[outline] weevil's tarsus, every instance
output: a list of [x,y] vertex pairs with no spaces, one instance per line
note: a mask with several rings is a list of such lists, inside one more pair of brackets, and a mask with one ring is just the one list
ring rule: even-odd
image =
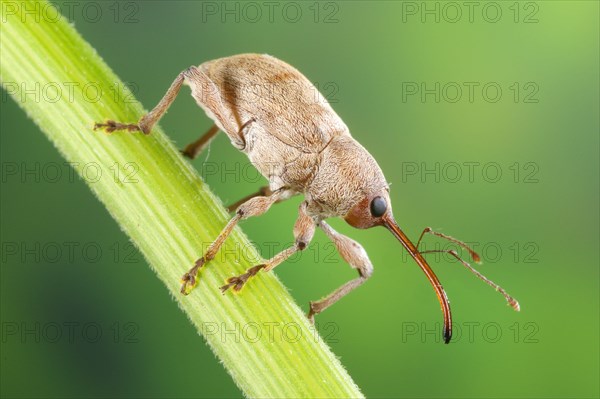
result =
[[195,287],[197,282],[196,278],[199,271],[204,265],[206,262],[206,257],[202,257],[196,261],[194,266],[182,277],[182,286],[180,292],[185,295],[188,295],[191,290]]
[[263,264],[251,268],[241,275],[229,278],[225,281],[228,283],[219,288],[224,292],[233,287],[234,291],[239,291],[248,280],[250,278],[254,276],[262,269],[267,272],[273,269],[298,251],[304,250],[311,241],[315,231],[315,222],[306,212],[306,202],[302,202],[299,208],[299,215],[294,227],[295,244],[290,247],[280,252]]
[[431,227],[426,227],[421,234],[418,241],[416,245],[417,249],[418,249],[424,235],[427,234],[431,234],[438,237],[443,238],[447,240],[456,244],[467,251],[470,255],[473,261],[481,265],[481,257],[471,248],[465,243],[455,238],[445,234],[432,230]]
[[120,130],[126,130],[131,132],[136,131],[142,131],[145,135],[150,134],[152,128],[162,117],[176,97],[185,78],[185,76],[189,69],[187,71],[181,72],[173,82],[166,93],[157,105],[148,113],[141,118],[137,124],[129,124],[112,121],[107,121],[104,123],[96,123],[94,128],[104,128],[109,133]]
[[251,277],[255,276],[260,270],[266,267],[266,264],[262,264],[249,268],[244,274],[237,276],[231,277],[226,280],[227,284],[220,287],[221,292],[225,293],[228,289],[233,287],[233,291],[240,291],[243,286],[247,281]]
[[136,128],[146,134],[149,134],[154,126],[164,115],[177,96],[183,84],[187,82],[191,86],[193,96],[199,103],[202,102],[210,107],[212,112],[221,121],[224,126],[218,126],[222,131],[224,127],[226,132],[232,130],[232,125],[223,121],[227,121],[229,116],[220,100],[217,89],[204,72],[200,71],[198,67],[192,66],[179,74],[175,79],[163,97],[155,107],[141,118],[137,124],[127,124],[111,121],[104,123],[98,123],[94,126],[106,128],[110,132],[118,130],[128,130],[130,125],[132,129]]
[[332,305],[353,290],[364,283],[373,274],[373,266],[365,250],[360,244],[346,236],[341,234],[336,231],[324,221],[320,221],[319,226],[332,241],[338,252],[347,263],[353,268],[357,269],[359,277],[349,281],[321,300],[310,302],[310,308],[307,316],[310,322],[314,324],[314,316]]
[[188,294],[196,283],[196,275],[200,268],[214,258],[216,254],[239,221],[254,216],[258,216],[266,212],[270,207],[282,194],[282,190],[277,190],[270,196],[265,196],[255,197],[242,204],[237,210],[235,215],[230,220],[215,240],[209,247],[203,257],[198,260],[195,265],[186,273],[182,277],[182,282],[181,293]]
[[199,139],[189,144],[182,150],[180,152],[186,157],[193,160],[204,150],[216,135],[219,131],[219,127],[213,124],[208,131],[203,134]]
[[403,232],[388,212],[383,218],[384,226],[397,238],[423,271],[433,287],[440,303],[443,314],[444,322],[443,337],[445,343],[449,343],[452,335],[452,320],[450,307],[448,299],[443,287],[435,274],[421,254],[414,245]]
[[199,271],[204,265],[213,259],[220,248],[233,229],[242,218],[241,213],[236,213],[230,220],[212,244],[209,247],[204,255],[196,261],[194,266],[181,277],[182,284],[180,292],[186,295],[196,286],[196,278]]
[[516,311],[520,311],[520,306],[518,301],[507,293],[504,289],[483,275],[475,269],[467,262],[462,259],[455,250],[428,250],[426,251],[422,251],[421,254],[436,253],[447,253],[454,257],[461,263],[469,270],[484,282],[492,287],[503,295],[507,301],[509,306],[510,306]]
[[226,280],[227,284],[220,287],[220,288],[223,293],[233,286],[234,291],[239,291],[248,280],[251,277],[255,276],[259,270],[264,269],[266,273],[280,264],[299,250],[299,246],[295,245],[282,251],[265,263],[250,268],[244,273],[238,276],[231,277]]
[[142,131],[138,124],[128,124],[117,122],[110,120],[105,121],[107,122],[101,123],[95,123],[93,130],[102,129],[107,133],[112,133],[115,131],[127,130],[129,132],[133,132]]

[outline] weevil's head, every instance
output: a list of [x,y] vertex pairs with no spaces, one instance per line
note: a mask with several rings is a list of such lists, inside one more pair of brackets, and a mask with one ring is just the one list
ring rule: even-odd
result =
[[315,204],[316,213],[323,218],[334,216],[342,217],[353,227],[363,229],[384,225],[386,219],[392,215],[388,184],[381,169],[372,155],[359,143],[349,135],[341,135],[333,139],[324,150],[315,176],[310,187],[308,194]]
[[449,304],[446,294],[439,280],[422,255],[400,228],[393,217],[389,194],[389,189],[385,189],[375,190],[365,193],[364,197],[353,206],[344,218],[346,222],[354,227],[362,229],[378,226],[382,226],[386,227],[409,253],[418,265],[423,271],[433,287],[440,303],[444,319],[444,324],[443,335],[445,344],[450,341],[452,329],[452,322]]
[[355,205],[351,207],[348,213],[344,216],[344,220],[353,227],[363,229],[384,225],[386,217],[393,218],[389,193],[389,189],[387,187],[377,190],[366,191],[363,196]]
[[339,214],[352,226],[361,229],[365,229],[377,226],[385,226],[409,253],[417,264],[421,268],[432,285],[440,303],[444,319],[443,335],[445,344],[449,342],[451,337],[452,323],[449,302],[442,286],[435,274],[421,254],[415,246],[399,227],[393,216],[388,186],[378,165],[369,153],[357,143],[357,148],[350,144],[344,147],[346,154],[343,166],[338,167],[344,173],[339,173],[338,178],[330,178],[330,186],[344,193],[344,212]]

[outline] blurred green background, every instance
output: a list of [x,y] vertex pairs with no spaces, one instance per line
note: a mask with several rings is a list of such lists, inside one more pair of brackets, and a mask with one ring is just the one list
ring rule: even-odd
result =
[[[435,295],[419,269],[385,230],[357,231],[336,219],[332,225],[362,243],[375,266],[374,276],[366,284],[317,318],[322,334],[367,397],[474,398],[590,398],[599,396],[599,275],[598,271],[599,209],[599,7],[596,1],[463,2],[232,2],[168,1],[57,2],[61,9],[149,110],[155,105],[179,71],[211,59],[244,52],[268,53],[291,63],[319,87],[354,135],[376,158],[391,184],[394,213],[401,226],[414,240],[426,225],[470,242],[485,258],[479,270],[521,301],[522,312],[513,312],[500,296],[446,256],[428,257],[450,297],[457,331],[450,346],[439,343],[441,316]],[[1,194],[1,393],[4,397],[240,397],[239,390],[119,228],[81,180],[70,176],[70,169],[42,133],[3,90],[1,122],[2,189]],[[302,308],[356,275],[334,252],[320,231],[309,250],[275,270]],[[264,183],[222,134],[194,164],[225,203],[235,201]],[[299,197],[274,207],[267,215],[245,222],[242,227],[267,257],[291,241]],[[161,124],[181,148],[212,124],[184,90]],[[445,248],[445,242],[427,236],[425,249]]]

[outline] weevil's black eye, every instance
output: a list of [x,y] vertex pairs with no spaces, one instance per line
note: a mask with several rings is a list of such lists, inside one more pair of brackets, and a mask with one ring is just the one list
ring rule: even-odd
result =
[[370,207],[370,211],[373,217],[379,217],[381,216],[386,212],[387,208],[387,204],[385,200],[381,197],[375,197],[371,202]]

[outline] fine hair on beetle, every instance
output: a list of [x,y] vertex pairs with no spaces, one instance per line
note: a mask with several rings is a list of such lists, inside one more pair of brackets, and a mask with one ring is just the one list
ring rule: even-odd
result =
[[294,243],[261,264],[251,267],[243,274],[228,278],[221,288],[223,294],[230,289],[238,291],[261,271],[268,272],[296,253],[305,249],[313,238],[316,228],[320,228],[334,244],[341,256],[359,275],[323,298],[309,303],[308,319],[314,323],[314,317],[362,284],[372,275],[373,266],[364,248],[354,240],[336,231],[325,221],[329,218],[340,217],[353,227],[361,229],[383,226],[396,238],[426,275],[435,292],[441,307],[444,320],[443,335],[445,344],[451,340],[452,320],[449,302],[443,287],[423,256],[429,253],[444,252],[455,258],[470,271],[502,294],[514,310],[520,310],[519,303],[501,288],[476,270],[453,250],[435,250],[419,251],[419,244],[426,233],[447,240],[467,250],[473,262],[480,263],[480,256],[464,243],[450,236],[425,228],[415,245],[403,232],[393,217],[389,186],[381,169],[371,154],[351,135],[349,130],[317,88],[294,67],[270,55],[258,54],[241,54],[209,61],[186,69],[177,76],[159,103],[136,123],[124,123],[111,120],[95,124],[94,129],[103,129],[108,133],[121,130],[148,134],[165,113],[184,84],[190,87],[192,96],[214,124],[205,134],[182,150],[182,155],[195,159],[219,132],[225,133],[234,147],[246,154],[252,164],[268,181],[268,185],[230,205],[227,209],[234,214],[220,233],[182,278],[181,293],[188,295],[197,284],[199,271],[213,259],[239,221],[266,213],[273,204],[301,194],[305,197],[298,208],[298,216],[293,229]]

